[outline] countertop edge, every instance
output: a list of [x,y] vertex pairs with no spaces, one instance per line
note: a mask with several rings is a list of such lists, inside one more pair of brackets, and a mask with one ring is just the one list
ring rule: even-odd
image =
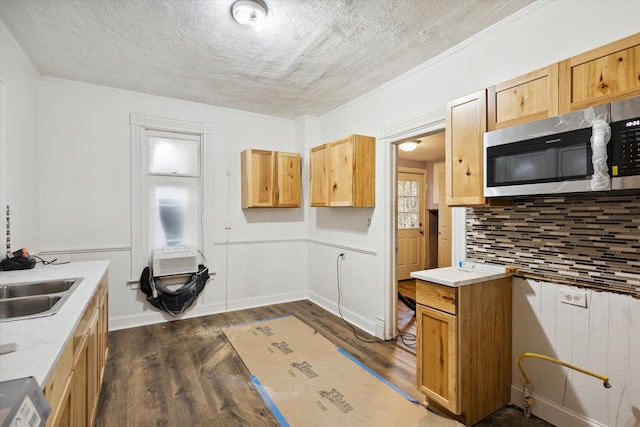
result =
[[418,271],[410,273],[410,277],[420,280],[434,283],[450,287],[459,287],[487,281],[495,280],[507,277],[512,277],[514,273],[484,271],[478,270],[469,270],[451,267],[442,268]]

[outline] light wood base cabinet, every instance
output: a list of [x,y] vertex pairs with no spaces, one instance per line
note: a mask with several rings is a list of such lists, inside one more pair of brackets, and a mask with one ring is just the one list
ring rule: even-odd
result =
[[431,404],[450,413],[452,417],[470,427],[510,402],[511,372],[511,277],[457,287],[450,287],[418,280],[416,282],[417,318],[417,386]]
[[74,332],[72,340],[68,343],[44,389],[44,393],[53,411],[47,420],[46,427],[85,427],[93,425],[97,409],[108,348],[108,282],[105,274],[79,322]]

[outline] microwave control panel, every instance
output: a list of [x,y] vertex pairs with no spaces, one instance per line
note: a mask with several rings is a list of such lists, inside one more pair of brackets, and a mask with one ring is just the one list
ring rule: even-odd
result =
[[612,168],[611,173],[612,177],[618,177],[640,175],[640,117],[632,119],[621,121],[612,124],[612,149]]

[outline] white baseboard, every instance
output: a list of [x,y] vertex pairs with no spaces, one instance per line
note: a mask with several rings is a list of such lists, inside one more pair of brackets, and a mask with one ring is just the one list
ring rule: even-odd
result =
[[[578,413],[564,407],[539,395],[534,392],[532,396],[534,400],[534,404],[530,407],[530,413],[556,426],[569,427],[607,427],[607,426]],[[518,385],[512,384],[511,389],[511,402],[518,407],[524,408],[522,387]]]
[[297,292],[293,293],[264,297],[253,299],[239,300],[226,303],[219,303],[204,305],[197,305],[189,309],[180,316],[175,317],[151,307],[149,311],[133,315],[109,318],[109,331],[113,331],[147,325],[203,316],[220,313],[264,306],[307,299],[307,292]]
[[[341,310],[345,320],[357,327],[375,336],[376,330],[376,323],[357,314],[342,307]],[[336,303],[321,296],[313,292],[308,292],[308,299],[318,305],[340,318],[340,312]],[[384,337],[377,337],[382,339]]]

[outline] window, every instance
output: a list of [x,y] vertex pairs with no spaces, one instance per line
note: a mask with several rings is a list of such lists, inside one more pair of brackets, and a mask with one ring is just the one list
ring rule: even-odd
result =
[[416,180],[412,181],[398,180],[398,219],[397,223],[399,229],[416,228],[419,226],[419,206],[418,183]]
[[146,131],[149,149],[147,167],[148,183],[149,245],[150,249],[181,245],[200,247],[199,241],[201,216],[200,185],[200,136],[185,134],[171,134],[164,132]]
[[211,263],[213,250],[212,221],[205,224],[203,218],[212,218],[213,184],[212,174],[213,154],[211,125],[146,116],[134,113],[130,117],[131,130],[132,182],[132,246],[131,279],[137,279],[148,262],[152,249],[182,245],[197,247]]

